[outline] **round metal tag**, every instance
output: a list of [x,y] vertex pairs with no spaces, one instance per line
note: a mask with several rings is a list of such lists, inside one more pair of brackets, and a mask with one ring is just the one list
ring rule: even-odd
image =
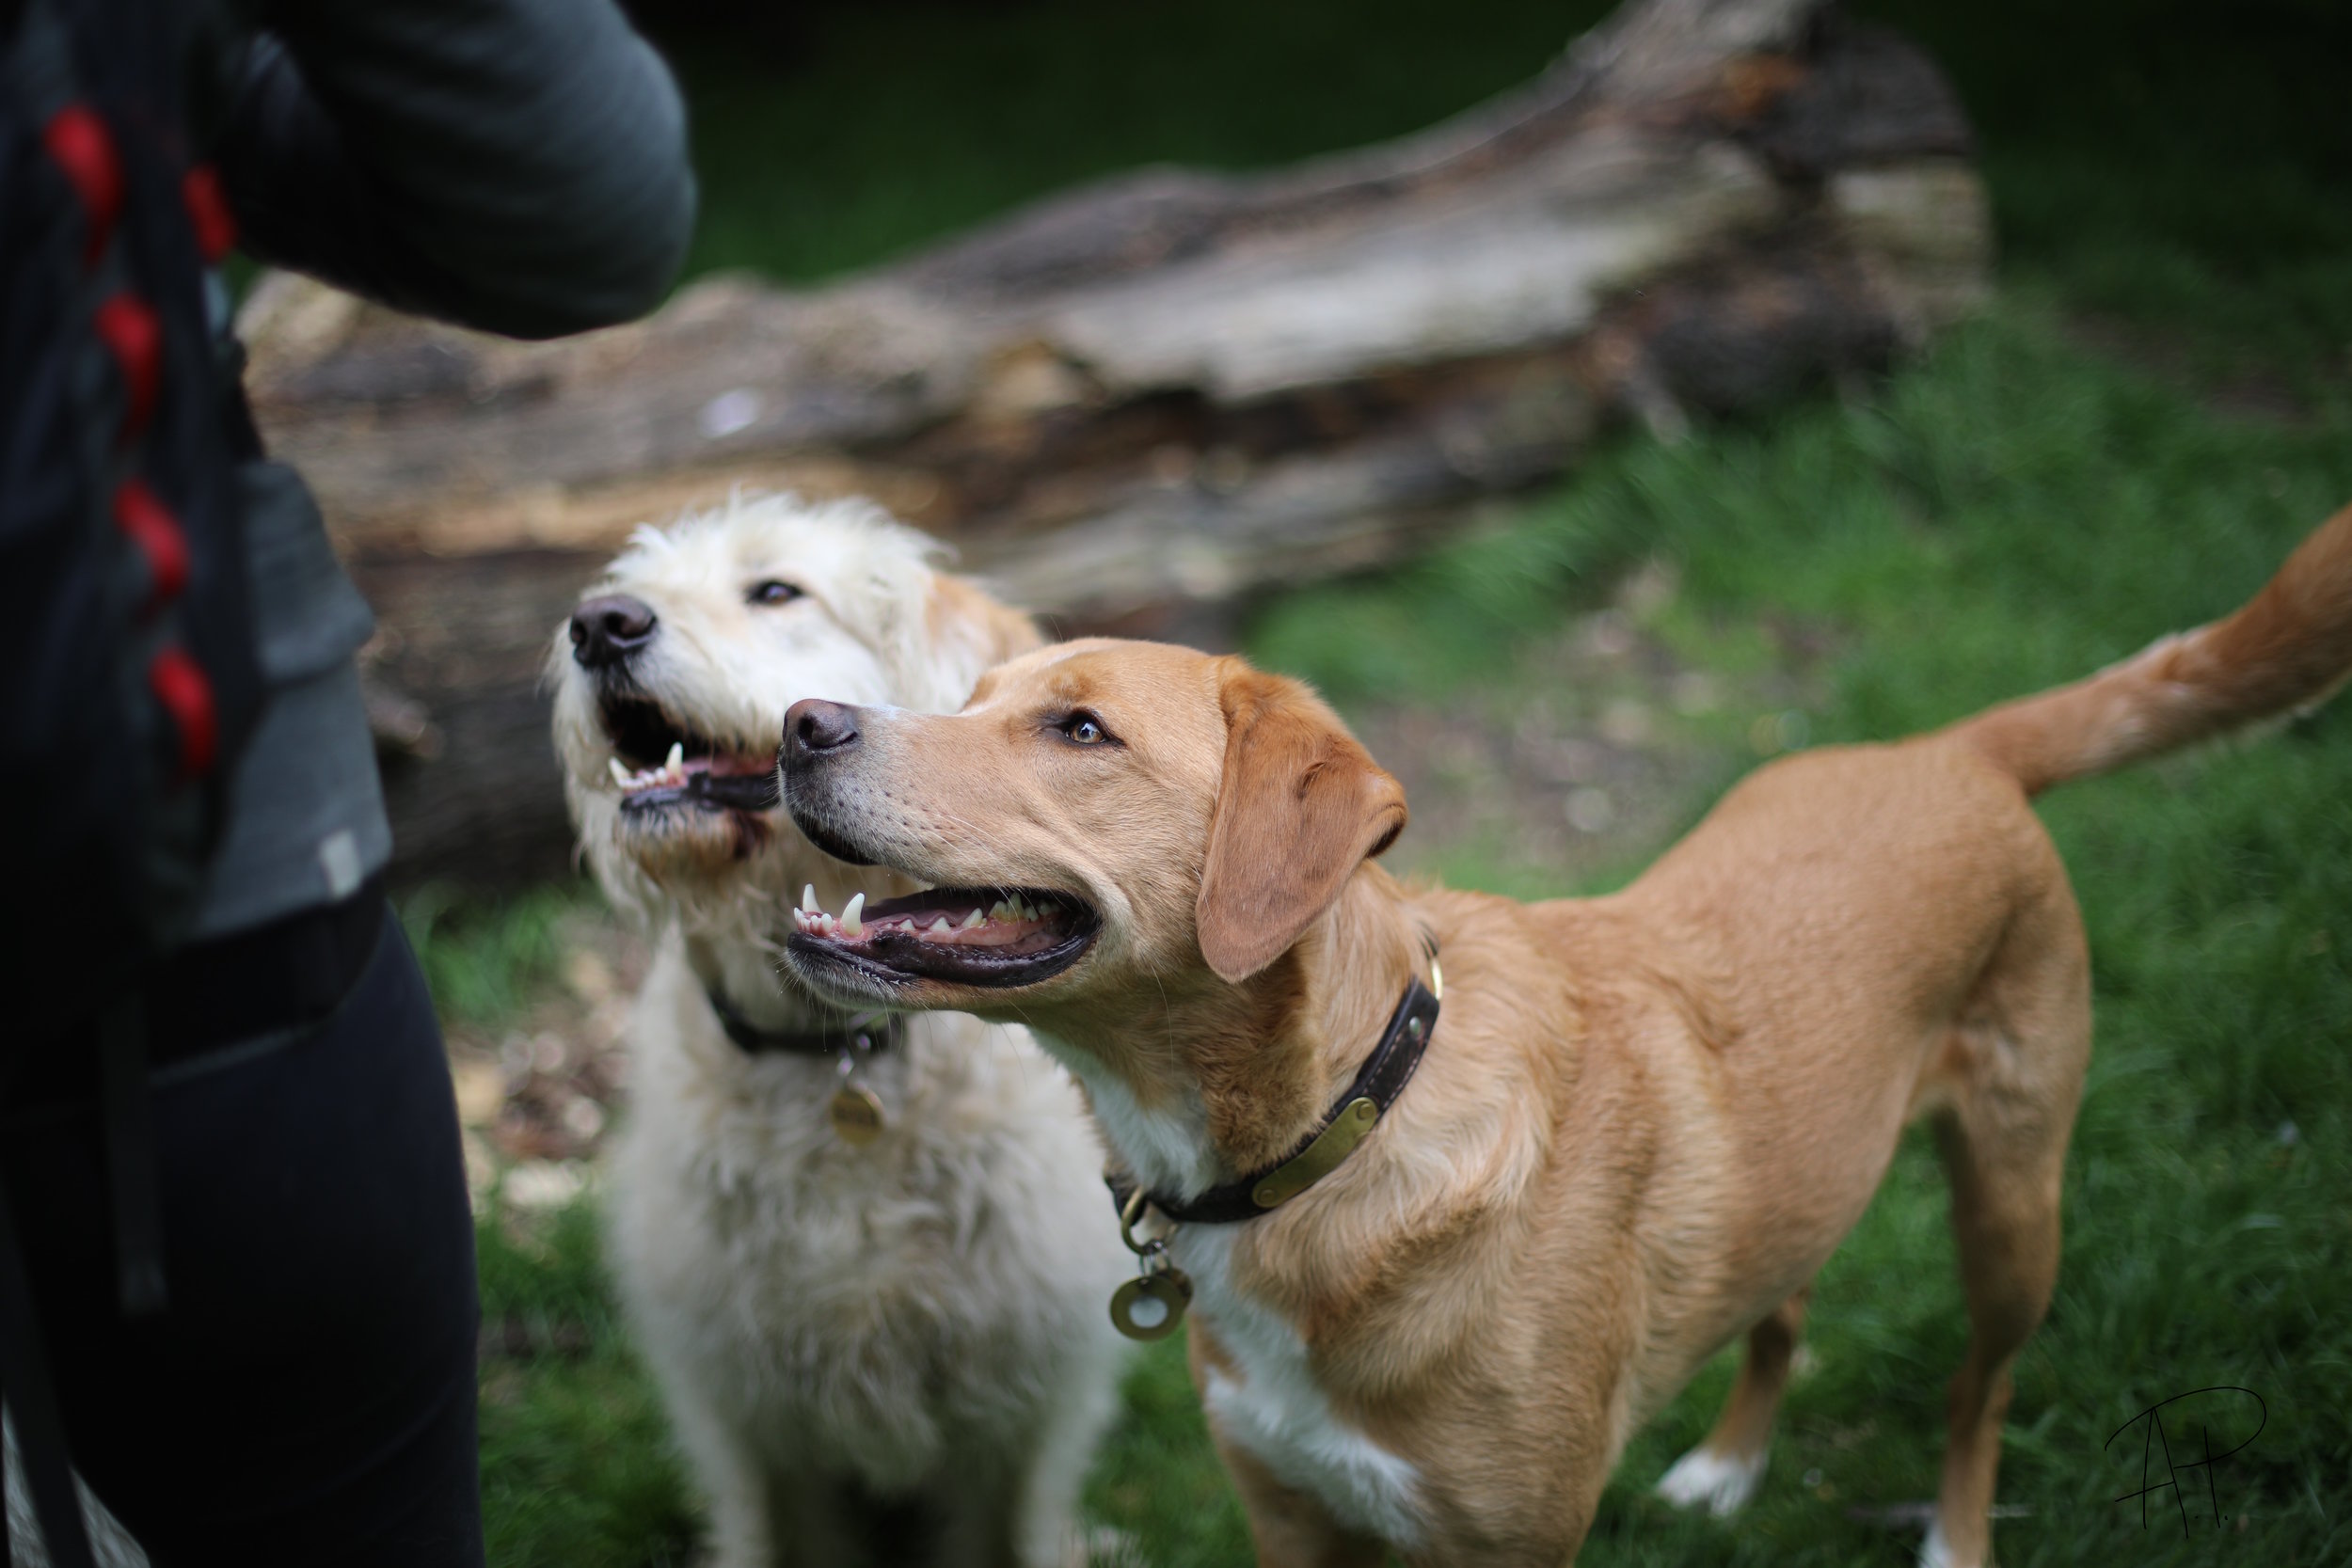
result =
[[1184,1318],[1192,1292],[1189,1280],[1173,1270],[1129,1280],[1115,1292],[1110,1304],[1110,1316],[1116,1329],[1130,1339],[1148,1341],[1161,1338],[1177,1330]]
[[886,1120],[880,1099],[863,1085],[846,1083],[832,1096],[829,1106],[829,1117],[833,1132],[845,1142],[861,1147],[871,1143],[881,1135]]

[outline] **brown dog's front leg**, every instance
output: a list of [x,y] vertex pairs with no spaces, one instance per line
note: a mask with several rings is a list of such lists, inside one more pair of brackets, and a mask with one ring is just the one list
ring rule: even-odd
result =
[[1216,1448],[1243,1502],[1260,1568],[1379,1568],[1385,1560],[1385,1544],[1350,1530],[1337,1522],[1317,1499],[1279,1481],[1250,1452],[1217,1436]]
[[1762,1477],[1773,1418],[1788,1380],[1802,1330],[1810,1289],[1806,1285],[1750,1329],[1742,1366],[1722,1416],[1706,1440],[1677,1462],[1658,1485],[1658,1494],[1680,1507],[1703,1506],[1722,1517],[1743,1507]]

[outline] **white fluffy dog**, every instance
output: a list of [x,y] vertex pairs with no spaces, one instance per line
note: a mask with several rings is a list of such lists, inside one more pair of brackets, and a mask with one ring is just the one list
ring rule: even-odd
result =
[[806,695],[952,712],[985,669],[1039,641],[1031,623],[930,564],[937,546],[860,501],[815,506],[767,497],[639,532],[556,639],[554,734],[584,852],[612,898],[662,931],[634,1017],[633,1101],[611,1170],[611,1249],[622,1296],[713,1511],[717,1564],[1059,1564],[1085,1560],[1073,1515],[1079,1483],[1114,1403],[1120,1356],[1104,1305],[1130,1267],[1100,1180],[1103,1157],[1073,1087],[1021,1032],[950,1014],[853,1022],[792,988],[774,958],[803,892],[852,921],[852,901],[913,891],[885,872],[850,867],[811,847],[778,805],[774,755],[786,708]]

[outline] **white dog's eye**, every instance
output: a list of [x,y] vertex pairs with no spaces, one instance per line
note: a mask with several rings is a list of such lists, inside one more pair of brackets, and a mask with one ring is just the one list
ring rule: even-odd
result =
[[1106,730],[1093,715],[1082,711],[1067,717],[1058,727],[1067,738],[1079,745],[1091,746],[1103,744],[1112,738]]
[[803,596],[803,591],[795,585],[777,579],[767,579],[759,582],[750,589],[746,595],[747,603],[756,606],[771,606],[784,604]]

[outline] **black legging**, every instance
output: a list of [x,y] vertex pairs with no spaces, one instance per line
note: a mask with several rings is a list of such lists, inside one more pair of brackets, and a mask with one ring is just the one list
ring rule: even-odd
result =
[[156,1568],[206,1564],[476,1568],[483,1562],[475,1427],[478,1312],[472,1232],[449,1070],[426,989],[396,922],[388,917],[359,978],[328,1017],[288,1045],[243,1060],[230,1050],[158,1082],[155,1108],[167,1311],[150,1320],[123,1321],[98,1115],[87,1096],[0,1117],[0,1176],[15,1218],[74,1464],[94,1491],[145,1545]]

